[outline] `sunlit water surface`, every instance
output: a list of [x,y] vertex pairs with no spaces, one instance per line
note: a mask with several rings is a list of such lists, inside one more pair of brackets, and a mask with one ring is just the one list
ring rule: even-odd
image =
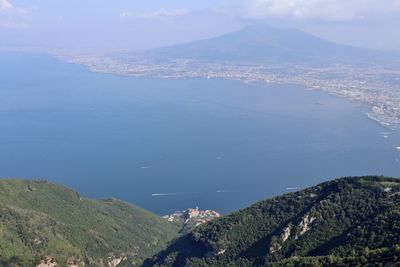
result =
[[115,197],[135,204],[160,214],[197,206],[202,209],[211,209],[225,213],[242,208],[256,201],[341,176],[381,174],[400,177],[400,149],[400,135],[389,131],[366,117],[363,106],[323,93],[290,86],[247,85],[241,82],[217,80],[178,80],[142,79],[89,72],[82,66],[67,64],[43,55],[3,53],[0,57],[0,176],[33,179],[44,179],[72,187],[84,196],[98,198]]

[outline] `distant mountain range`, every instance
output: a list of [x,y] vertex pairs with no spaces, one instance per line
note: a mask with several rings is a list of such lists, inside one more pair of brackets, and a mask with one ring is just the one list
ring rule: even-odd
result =
[[336,62],[341,61],[356,61],[368,59],[381,60],[388,59],[392,56],[386,53],[372,50],[337,44],[319,38],[297,29],[292,28],[286,29],[279,29],[262,24],[258,25],[249,26],[239,31],[222,35],[214,38],[161,48],[150,50],[145,53],[146,57],[161,61],[171,59],[188,59],[206,61],[220,61],[250,63],[285,62],[298,62],[307,63],[332,61]]
[[399,266],[400,260],[400,180],[381,177],[359,177],[341,179],[328,182],[297,192],[288,194],[260,202],[248,208],[220,218],[198,227],[188,234],[179,238],[152,260],[147,261],[147,266],[297,266]]

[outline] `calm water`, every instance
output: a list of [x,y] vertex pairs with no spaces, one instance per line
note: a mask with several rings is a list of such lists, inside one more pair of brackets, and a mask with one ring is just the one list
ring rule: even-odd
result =
[[287,188],[300,188],[341,176],[372,174],[400,176],[400,152],[394,148],[400,145],[400,136],[396,132],[384,138],[386,130],[363,114],[363,108],[354,103],[319,92],[305,90],[291,86],[276,86],[248,85],[238,82],[215,80],[182,80],[178,81],[134,78],[92,73],[80,66],[63,63],[44,55],[12,54],[0,54],[0,177],[40,178],[67,185],[87,196],[96,198],[113,197],[125,200],[160,214],[191,207],[228,212],[244,207],[260,199],[287,192]]

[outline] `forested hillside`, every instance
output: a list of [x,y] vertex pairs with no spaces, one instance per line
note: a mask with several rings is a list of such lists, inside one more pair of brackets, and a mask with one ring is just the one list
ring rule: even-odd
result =
[[44,259],[55,262],[60,266],[73,265],[84,266],[113,266],[117,263],[121,262],[120,266],[135,266],[139,264],[145,259],[165,247],[167,243],[177,235],[179,228],[165,220],[142,209],[114,199],[102,200],[94,200],[86,199],[70,189],[43,181],[0,180],[0,266],[34,266]]
[[392,178],[376,177],[341,178],[297,192],[288,194],[260,202],[248,208],[198,227],[188,234],[180,238],[151,261],[147,261],[146,265],[165,266],[291,266],[329,265],[333,266],[353,264],[372,265],[377,262],[384,263],[392,263],[399,261],[400,245],[400,181]]

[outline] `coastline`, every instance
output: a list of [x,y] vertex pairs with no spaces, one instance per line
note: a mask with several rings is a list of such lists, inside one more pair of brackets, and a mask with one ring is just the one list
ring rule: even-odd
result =
[[[336,90],[328,89],[323,86],[316,84],[326,82],[317,80],[307,81],[306,79],[300,80],[297,78],[291,79],[277,74],[265,77],[257,76],[253,77],[249,77],[246,73],[234,75],[228,71],[221,69],[217,72],[211,69],[211,75],[193,70],[181,70],[180,73],[172,71],[168,74],[162,73],[158,74],[154,72],[161,66],[155,65],[151,72],[145,70],[141,72],[131,72],[131,64],[122,64],[116,60],[108,59],[103,59],[102,64],[90,62],[77,58],[72,58],[68,56],[52,53],[52,56],[64,62],[83,66],[90,72],[116,75],[121,76],[140,78],[150,78],[176,80],[185,79],[208,79],[206,80],[217,79],[235,81],[239,81],[248,84],[259,83],[267,85],[294,85],[303,87],[305,90],[322,91],[331,95],[349,100],[349,101],[359,103],[370,110],[367,112],[363,112],[368,118],[378,123],[383,127],[392,131],[397,131],[400,127],[400,118],[391,114],[386,114],[382,107],[378,107],[371,101],[365,101],[365,98],[359,99],[354,95],[350,89],[346,91],[342,86]],[[259,66],[252,66],[257,69],[262,68]],[[114,67],[104,67],[109,64]]]

